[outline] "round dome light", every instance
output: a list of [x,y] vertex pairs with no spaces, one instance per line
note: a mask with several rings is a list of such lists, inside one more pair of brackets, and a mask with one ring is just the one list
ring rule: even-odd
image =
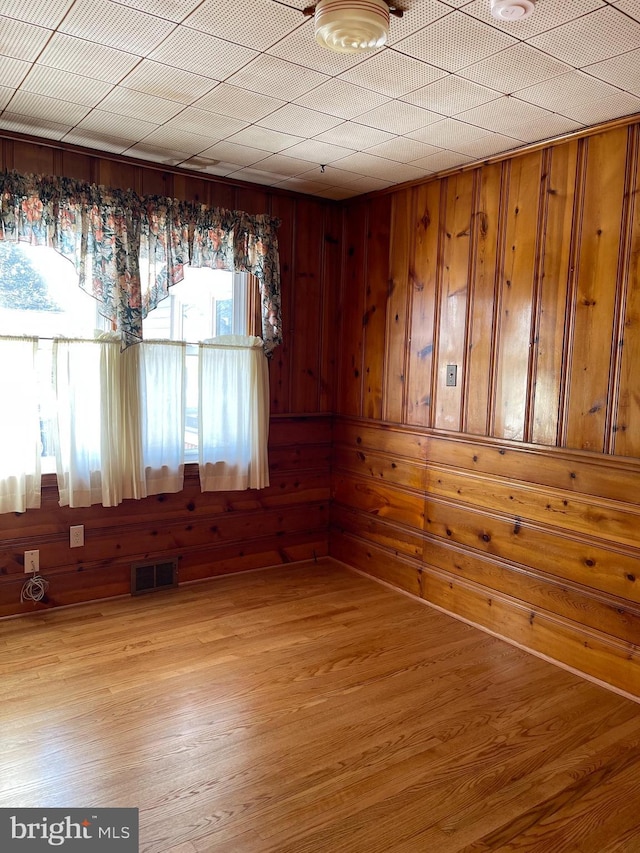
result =
[[534,0],[491,0],[491,15],[499,21],[510,22],[519,21],[528,17],[533,13],[535,6]]
[[386,44],[389,27],[389,7],[384,0],[319,0],[315,9],[315,40],[322,46],[340,53],[352,53],[378,49]]

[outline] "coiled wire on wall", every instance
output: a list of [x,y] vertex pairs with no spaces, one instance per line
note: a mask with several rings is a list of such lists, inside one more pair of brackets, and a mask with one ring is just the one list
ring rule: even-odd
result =
[[20,598],[21,602],[30,601],[38,602],[42,601],[46,594],[49,584],[44,578],[35,574],[27,579],[23,585]]

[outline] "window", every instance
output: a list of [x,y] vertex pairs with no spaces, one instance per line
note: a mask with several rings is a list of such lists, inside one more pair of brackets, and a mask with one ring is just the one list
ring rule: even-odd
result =
[[[266,365],[257,338],[248,337],[251,306],[247,274],[186,267],[184,278],[143,322],[144,342],[120,354],[120,346],[98,309],[98,302],[79,288],[73,265],[53,249],[0,240],[0,335],[8,348],[10,336],[31,336],[36,339],[35,364],[39,429],[39,473],[57,472],[61,503],[80,506],[98,502],[111,506],[125,498],[181,489],[184,461],[199,462],[203,488],[243,488],[266,485]],[[264,460],[236,447],[238,441],[251,444],[245,421],[253,429],[251,411],[260,419]],[[244,400],[254,394],[251,378],[256,354],[261,388],[247,411]],[[0,511],[10,511],[2,498],[3,482],[13,482],[17,472],[3,472],[0,460]],[[9,430],[0,424],[0,438],[6,446]],[[21,394],[16,382],[5,394]],[[6,469],[16,465],[7,451]],[[239,370],[248,380],[234,378]]]
[[172,287],[169,296],[143,320],[144,341],[161,340],[186,341],[185,384],[185,461],[198,461],[199,404],[199,350],[196,343],[225,335],[249,335],[250,328],[247,273],[232,273],[227,271],[186,267],[184,280]]

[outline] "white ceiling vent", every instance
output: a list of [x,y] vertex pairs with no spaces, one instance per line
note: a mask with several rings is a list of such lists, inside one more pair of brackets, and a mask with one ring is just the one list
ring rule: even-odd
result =
[[513,22],[525,19],[533,13],[535,6],[534,0],[491,0],[491,15],[498,20],[506,22]]

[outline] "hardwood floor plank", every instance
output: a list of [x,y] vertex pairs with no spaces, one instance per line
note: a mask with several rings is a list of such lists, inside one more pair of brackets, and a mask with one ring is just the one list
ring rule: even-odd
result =
[[489,851],[600,853],[638,853],[633,841],[640,822],[640,790],[636,793],[640,756],[640,706],[326,559],[319,562],[233,576],[146,596],[105,601],[0,622],[1,727],[0,806],[134,806],[140,809],[141,853],[485,853]]

